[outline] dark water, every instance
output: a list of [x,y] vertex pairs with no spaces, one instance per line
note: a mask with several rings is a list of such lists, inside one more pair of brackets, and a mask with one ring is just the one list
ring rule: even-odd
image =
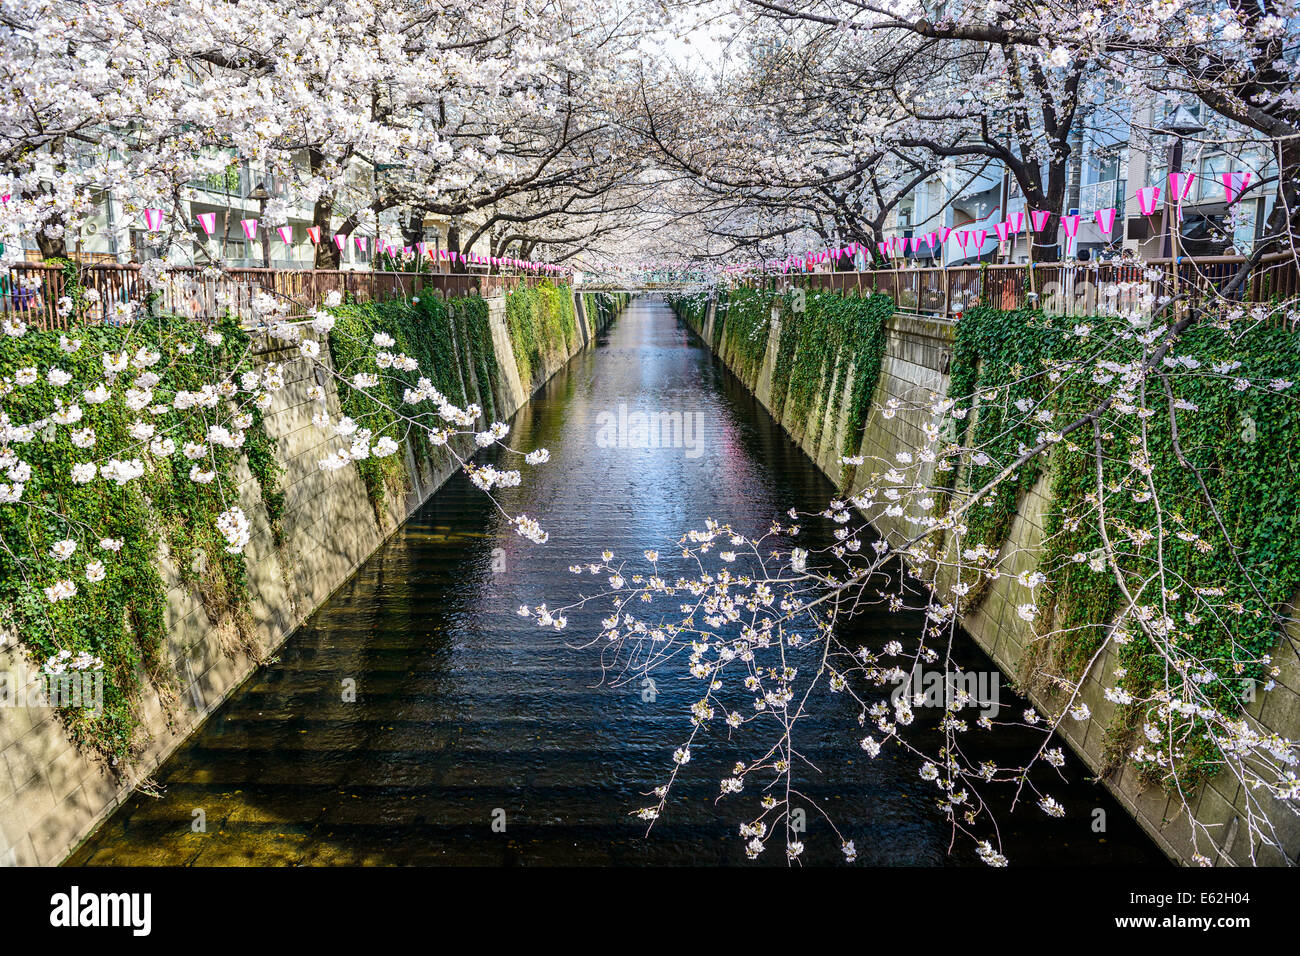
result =
[[[717,804],[718,780],[737,758],[753,757],[746,739],[698,741],[675,799],[649,836],[629,812],[654,802],[643,795],[666,779],[673,750],[689,733],[688,708],[700,695],[697,682],[662,676],[651,701],[640,686],[602,686],[598,651],[572,646],[593,632],[606,607],[572,614],[564,634],[539,630],[515,614],[518,605],[569,600],[584,584],[566,569],[610,546],[621,558],[660,548],[711,516],[756,533],[787,507],[822,508],[835,491],[758,405],[662,303],[639,300],[588,350],[553,378],[512,424],[515,447],[549,447],[553,459],[504,498],[506,508],[540,519],[552,537],[543,547],[519,539],[462,475],[449,482],[283,647],[278,661],[258,671],[155,776],[163,797],[134,796],[71,859],[80,864],[745,864],[736,826],[754,813],[759,793],[747,792]],[[897,865],[979,864],[961,840],[950,854],[950,834],[912,757],[888,751],[872,762],[854,744],[860,733],[840,694],[803,734],[801,751],[822,771],[801,773],[801,789],[832,816],[866,863]],[[1003,848],[1014,863],[1160,863],[1162,857],[1116,804],[1072,762],[1066,768],[1073,783],[1050,788],[1069,813],[1052,821],[1031,803],[1000,819]],[[598,448],[598,415],[620,406],[699,413],[704,426],[702,450]],[[809,815],[805,862],[837,862],[840,843],[815,813]],[[915,620],[873,613],[852,623],[870,642],[915,633]],[[982,758],[1009,761],[1028,742],[1003,739]],[[992,668],[969,641],[962,651],[970,668]],[[1106,810],[1107,833],[1092,833],[1093,808]],[[341,700],[346,679],[356,680],[356,702]],[[192,832],[196,808],[206,816],[206,833]],[[785,862],[773,840],[768,862]]]

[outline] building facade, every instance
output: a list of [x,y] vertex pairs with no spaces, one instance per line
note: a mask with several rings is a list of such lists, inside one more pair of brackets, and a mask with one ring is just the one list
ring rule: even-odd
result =
[[[1276,197],[1277,162],[1268,145],[1197,105],[1188,107],[1148,106],[1129,117],[1097,110],[1078,124],[1068,165],[1066,199],[1058,215],[1081,217],[1075,237],[1059,226],[1056,235],[1033,234],[1034,244],[1055,244],[1062,258],[1111,259],[1126,255],[1146,260],[1179,255],[1202,257],[1247,254],[1262,234]],[[1030,212],[1016,180],[1003,163],[992,161],[974,173],[952,161],[906,196],[886,221],[886,235],[919,236],[944,228],[967,233],[965,249],[954,236],[932,251],[924,243],[904,255],[920,264],[957,265],[984,262],[1026,263],[1030,257],[1029,236],[1024,232],[999,241],[996,225],[1021,212],[1028,224]],[[1169,173],[1175,169],[1192,177],[1180,204],[1171,203]],[[1159,198],[1151,214],[1144,214],[1138,190],[1159,186]],[[1109,235],[1095,213],[1116,210]]]

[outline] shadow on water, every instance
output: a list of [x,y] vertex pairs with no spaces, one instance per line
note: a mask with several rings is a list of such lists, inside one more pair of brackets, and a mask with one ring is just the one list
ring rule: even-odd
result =
[[[717,804],[718,780],[737,759],[752,758],[756,740],[711,738],[698,745],[667,813],[650,834],[630,815],[666,777],[673,749],[685,738],[698,684],[666,673],[654,686],[603,684],[598,649],[572,646],[596,633],[606,605],[572,613],[564,634],[539,630],[515,613],[519,604],[559,606],[597,585],[566,570],[608,548],[633,563],[711,517],[756,533],[787,508],[822,509],[835,490],[740,384],[660,302],[638,300],[588,349],[557,374],[512,422],[515,448],[549,447],[553,458],[503,497],[505,509],[537,518],[552,536],[538,547],[515,535],[482,493],[459,474],[425,504],[283,647],[277,661],[254,674],[154,775],[165,794],[129,798],[69,860],[77,864],[731,864],[745,862],[737,824],[754,813],[760,793],[747,791]],[[962,843],[949,852],[950,833],[912,756],[892,750],[871,761],[857,746],[856,713],[839,696],[804,726],[801,750],[821,771],[802,775],[802,791],[830,814],[866,863],[896,865],[981,865]],[[1004,848],[1014,863],[1159,864],[1163,858],[1117,804],[1071,759],[1067,783],[1051,787],[1068,816],[1053,821],[1031,804],[1000,818]],[[628,411],[679,411],[702,423],[698,449],[602,448],[600,427],[618,419],[621,405]],[[887,632],[916,633],[915,619],[868,612],[846,625],[874,644]],[[839,842],[814,812],[808,819],[806,863],[839,861]],[[989,759],[1009,759],[1033,741],[1001,737]],[[992,670],[987,657],[965,639],[960,654],[972,669]],[[1092,832],[1093,808],[1105,811],[1107,833]],[[196,811],[202,811],[206,832],[195,832]],[[785,862],[777,845],[767,862]],[[343,699],[353,681],[356,701]]]

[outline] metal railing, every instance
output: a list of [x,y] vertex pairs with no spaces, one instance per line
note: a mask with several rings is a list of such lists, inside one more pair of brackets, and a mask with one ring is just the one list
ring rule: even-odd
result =
[[[290,315],[300,315],[320,306],[328,293],[336,291],[358,302],[429,294],[446,299],[476,294],[486,297],[547,280],[538,276],[344,270],[288,270],[257,268],[230,269],[215,276],[197,267],[172,268],[164,279],[147,289],[141,279],[139,264],[91,264],[77,267],[77,277],[86,304],[77,321],[119,322],[148,305],[156,311],[211,321],[227,311],[244,314],[255,312],[258,295],[265,294],[290,305]],[[15,315],[37,329],[65,329],[74,318],[59,307],[67,292],[64,268],[56,263],[17,263],[0,276],[0,315]]]
[[[1241,257],[1183,258],[1176,262],[1165,260],[1004,265],[996,264],[942,268],[905,267],[859,272],[805,273],[747,278],[740,283],[750,287],[818,289],[861,294],[876,292],[891,296],[901,311],[951,316],[980,303],[1008,310],[1032,306],[1057,315],[1093,315],[1103,301],[1121,309],[1136,307],[1153,293],[1157,297],[1169,295],[1194,306],[1210,302],[1237,277],[1246,260]],[[1238,287],[1234,300],[1249,303],[1287,302],[1300,296],[1300,274],[1294,257],[1280,254],[1264,257]]]

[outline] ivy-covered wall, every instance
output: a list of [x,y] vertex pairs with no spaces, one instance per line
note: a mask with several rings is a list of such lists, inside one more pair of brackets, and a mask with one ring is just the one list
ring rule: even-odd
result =
[[592,334],[598,333],[606,328],[626,305],[630,297],[627,293],[593,292],[580,293],[584,313]]
[[[143,415],[119,401],[77,401],[80,418],[72,427],[50,428],[19,450],[30,469],[24,499],[35,508],[0,508],[0,535],[20,547],[0,549],[0,629],[15,636],[38,663],[65,651],[101,659],[104,666],[104,707],[97,711],[69,708],[61,711],[75,742],[114,760],[128,757],[136,746],[140,721],[134,705],[142,681],[171,689],[164,655],[166,590],[157,565],[160,547],[172,555],[184,581],[195,589],[214,616],[231,618],[244,644],[251,640],[244,555],[228,553],[214,522],[236,497],[236,466],[242,456],[258,482],[262,504],[272,527],[279,527],[285,502],[277,483],[282,470],[264,428],[260,409],[250,407],[244,447],[238,451],[208,443],[203,417],[172,408],[172,398],[180,391],[196,392],[216,377],[202,371],[211,367],[222,377],[253,371],[248,336],[234,321],[222,321],[213,331],[172,316],[147,317],[129,326],[83,325],[63,332],[33,331],[0,347],[0,381],[11,383],[4,407],[17,423],[37,419],[66,399],[66,390],[42,375],[24,386],[23,369],[60,369],[82,384],[104,380],[104,355],[134,355],[133,376],[161,373],[161,380],[149,390],[155,410],[146,425],[169,437],[177,450],[189,443],[211,448],[202,463],[216,474],[207,484],[190,480],[194,462],[177,451],[131,482],[75,480],[73,467],[91,461],[140,458],[142,441],[129,433]],[[88,570],[78,587],[79,600],[52,602],[43,592],[43,585],[68,575],[69,562],[53,556],[54,543],[76,539]],[[170,364],[178,348],[194,350],[187,361]]]
[[[120,327],[91,325],[65,331],[84,342],[80,353],[57,355],[62,367],[76,372],[130,338],[132,351],[178,335],[195,346],[195,358],[224,369],[263,371],[273,362],[284,384],[271,408],[249,420],[243,449],[218,449],[219,473],[207,486],[189,481],[190,460],[182,458],[120,488],[110,481],[81,486],[66,480],[73,457],[65,438],[25,447],[34,467],[26,494],[57,502],[61,513],[93,523],[124,540],[118,561],[105,563],[104,580],[78,585],[95,599],[52,605],[34,588],[51,541],[63,535],[55,520],[35,529],[33,554],[0,560],[0,672],[32,674],[53,649],[84,650],[105,662],[105,710],[99,715],[7,706],[0,718],[0,863],[57,864],[324,600],[454,471],[450,454],[417,441],[406,453],[323,471],[318,464],[338,443],[311,420],[323,410],[335,421],[343,414],[374,426],[390,412],[355,389],[340,392],[289,344],[261,341],[246,354],[247,338],[233,322],[222,323],[219,346],[202,338],[213,329],[165,316]],[[565,287],[543,287],[517,296],[514,317],[532,321],[543,343],[531,368],[528,389],[521,387],[504,297],[340,305],[323,360],[348,375],[375,370],[353,340],[383,332],[395,340],[391,350],[415,357],[428,377],[453,401],[480,404],[486,421],[508,419],[543,381],[594,336],[596,327],[578,326],[573,297]],[[35,362],[48,365],[59,336],[30,333],[21,340],[0,343],[0,379]],[[229,555],[212,531],[212,508],[237,502],[251,521],[251,538],[241,555]],[[97,430],[96,456],[106,456],[124,440],[126,424],[104,405],[86,409],[86,423]],[[622,303],[598,293],[585,311],[606,323]],[[180,372],[155,386],[159,398],[199,384]],[[166,420],[187,436],[196,425],[170,412]],[[32,402],[51,398],[33,382]]]
[[[877,327],[869,298],[808,293],[803,313],[792,312],[792,296],[746,290],[728,295],[681,297],[672,306],[714,349],[831,478],[857,492],[867,476],[846,474],[837,463],[840,455],[865,454],[887,459],[919,447],[925,419],[904,409],[883,417],[879,410],[890,397],[909,403],[932,393],[963,396],[984,388],[998,391],[966,417],[964,443],[984,446],[990,464],[932,476],[939,488],[985,481],[1022,443],[1035,444],[1039,426],[1009,426],[1016,401],[1032,401],[1059,421],[1095,404],[1098,385],[1086,377],[1063,389],[1046,375],[1027,376],[1048,362],[1082,357],[1077,318],[1061,319],[1034,311],[1005,312],[981,306],[966,311],[959,322],[901,313],[882,303]],[[1213,686],[1223,706],[1239,706],[1267,728],[1291,740],[1300,737],[1300,659],[1266,614],[1293,601],[1300,583],[1300,474],[1291,461],[1300,438],[1300,407],[1283,392],[1231,392],[1220,382],[1177,376],[1173,400],[1195,406],[1198,414],[1179,416],[1179,447],[1196,471],[1180,466],[1165,413],[1149,419],[1148,444],[1164,501],[1182,503],[1163,517],[1208,546],[1165,555],[1171,572],[1240,583],[1223,601],[1234,610],[1228,633],[1204,621],[1186,632],[1196,655],[1222,662]],[[961,623],[1013,682],[1046,712],[1054,708],[1049,687],[1034,679],[1044,666],[1076,675],[1097,649],[1120,604],[1114,580],[1076,559],[1101,545],[1088,521],[1077,522],[1097,481],[1090,448],[1062,441],[1047,462],[1020,470],[990,507],[967,511],[969,533],[1006,544],[1003,576],[977,593]],[[1080,694],[1092,718],[1062,723],[1060,732],[1164,851],[1177,861],[1192,860],[1188,825],[1171,822],[1176,815],[1170,794],[1121,757],[1131,749],[1135,714],[1103,693],[1121,667],[1143,691],[1164,678],[1157,655],[1139,637],[1099,658]],[[1240,361],[1238,374],[1253,381],[1300,380],[1300,334],[1258,326],[1235,341],[1227,356],[1222,333],[1189,332],[1179,354],[1205,363]],[[1191,804],[1197,820],[1227,834],[1247,798],[1235,781],[1217,773],[1217,755],[1202,737],[1185,747],[1184,768],[1198,785]],[[1043,566],[1057,582],[1034,625],[1020,618],[1015,608],[1034,597],[1016,577]],[[1244,678],[1270,679],[1249,662],[1270,651],[1279,673],[1268,691],[1243,700]],[[1127,433],[1108,426],[1115,436],[1104,478],[1115,483],[1128,471]],[[1199,471],[1238,549],[1235,558],[1193,484]],[[1124,517],[1136,527],[1153,519],[1153,502],[1135,501]],[[847,348],[868,374],[843,388]],[[1265,586],[1258,594],[1228,565],[1239,558]],[[911,534],[901,519],[881,518],[877,529],[890,538]],[[1282,833],[1293,859],[1300,853],[1300,825]],[[1251,848],[1243,838],[1229,855],[1247,864]],[[1040,640],[1048,628],[1067,633]],[[1283,862],[1265,852],[1259,862]]]
[[[816,441],[815,458],[856,456],[885,351],[886,324],[894,309],[893,301],[884,295],[846,296],[830,292],[797,290],[780,294],[769,290],[737,289],[717,293],[710,326],[704,327],[710,303],[706,294],[675,298],[672,303],[677,313],[703,336],[744,381],[763,392],[762,398],[778,420],[789,422],[803,433],[813,412],[835,435],[831,442]],[[834,478],[846,486],[852,482],[855,469],[845,465]]]
[[[1172,674],[1174,696],[1187,697],[1180,684],[1194,679],[1224,713],[1240,712],[1268,676],[1259,662],[1282,638],[1274,616],[1300,589],[1300,478],[1292,459],[1300,438],[1300,406],[1281,390],[1231,390],[1219,376],[1169,376],[1169,392],[1149,396],[1146,403],[1160,410],[1146,419],[1146,434],[1139,444],[1126,415],[1112,408],[1097,422],[1102,436],[1102,485],[1117,491],[1129,486],[1134,453],[1143,454],[1156,495],[1135,486],[1109,503],[1112,524],[1135,529],[1157,527],[1162,520],[1178,530],[1180,546],[1161,548],[1160,563],[1170,580],[1223,583],[1225,614],[1182,621],[1179,644],[1186,654],[1215,664],[1212,672]],[[1079,319],[980,307],[966,311],[956,328],[950,395],[989,394],[967,418],[962,444],[984,448],[990,463],[937,477],[979,488],[1024,444],[1033,446],[1042,427],[1014,411],[1018,403],[1055,422],[1069,422],[1094,410],[1112,393],[1090,376],[1070,376],[1064,386],[1048,375],[1032,374],[1063,363],[1089,361],[1096,349],[1089,337],[1078,336]],[[1019,470],[1007,492],[966,518],[973,539],[1004,542],[1023,495],[1045,476],[1050,500],[1038,566],[1049,572],[1050,590],[1037,631],[1050,636],[1021,667],[1027,681],[1043,668],[1075,679],[1097,651],[1121,607],[1122,594],[1108,566],[1100,572],[1075,555],[1091,555],[1103,546],[1095,518],[1097,459],[1091,430],[1083,439],[1058,442],[1050,458]],[[1300,334],[1258,325],[1228,343],[1223,331],[1193,327],[1179,341],[1179,360],[1209,368],[1223,362],[1239,362],[1234,374],[1251,381],[1300,380]],[[1118,655],[1129,693],[1143,698],[1167,682],[1167,661],[1137,628]],[[1221,757],[1200,724],[1183,742],[1183,786],[1201,784],[1221,768]],[[1130,706],[1120,708],[1107,728],[1106,767],[1122,765],[1146,717]],[[1155,545],[1128,539],[1118,560],[1136,587],[1153,567]]]
[[[596,292],[578,293],[570,286],[553,284],[548,280],[534,286],[520,286],[505,296],[505,319],[514,360],[522,387],[529,394],[554,371],[557,363],[563,361],[609,323],[626,304],[628,297],[625,293]],[[584,330],[578,328],[577,296],[582,300],[582,312],[588,327]]]
[[[404,392],[425,376],[457,406],[479,405],[485,424],[508,416],[512,402],[503,382],[503,358],[497,355],[488,302],[477,295],[446,300],[427,296],[409,300],[343,304],[332,311],[337,320],[328,338],[335,369],[344,376],[379,372],[370,343],[376,334],[384,333],[395,341],[390,350],[416,358],[420,369],[408,373],[394,368],[384,369],[380,391],[347,390],[341,397],[342,413],[378,434],[396,420],[392,409],[401,405]],[[595,333],[613,319],[627,302],[627,295],[601,292],[582,294],[585,315],[592,328],[580,330],[573,289],[547,281],[535,286],[521,286],[504,297],[504,316],[514,364],[525,393],[531,393]],[[455,460],[447,449],[434,447],[423,434],[414,434],[410,455],[368,458],[355,463],[378,514],[392,494],[409,492],[417,475],[447,467]]]
[[[500,371],[490,327],[487,302],[478,296],[442,300],[431,295],[416,299],[342,305],[333,311],[338,319],[328,338],[335,369],[346,378],[358,373],[379,373],[371,343],[375,334],[388,334],[395,342],[391,349],[418,360],[419,369],[409,372],[386,368],[376,392],[348,389],[342,396],[342,413],[378,434],[397,420],[392,410],[402,406],[404,390],[415,387],[421,377],[429,377],[435,387],[459,407],[477,403],[487,424],[497,420],[497,409],[505,406],[500,396]],[[407,455],[394,455],[383,458],[367,458],[355,463],[375,508],[381,512],[389,495],[411,489],[413,477]],[[433,447],[423,433],[413,435],[414,466],[422,472],[445,467],[453,461],[450,451]]]
[[506,296],[506,320],[521,381],[530,392],[537,383],[536,378],[543,374],[548,363],[567,352],[577,335],[574,301],[569,289],[546,282],[536,286],[520,286]]

